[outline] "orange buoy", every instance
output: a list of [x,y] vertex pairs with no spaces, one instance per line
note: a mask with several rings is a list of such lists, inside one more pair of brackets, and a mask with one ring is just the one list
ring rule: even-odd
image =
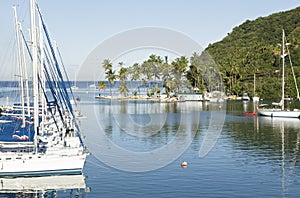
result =
[[183,168],[186,168],[188,164],[186,161],[183,161],[181,164],[182,169]]

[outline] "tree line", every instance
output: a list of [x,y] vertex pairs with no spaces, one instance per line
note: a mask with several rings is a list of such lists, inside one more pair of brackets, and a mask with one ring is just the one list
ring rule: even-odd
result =
[[[127,96],[129,92],[128,85],[128,81],[135,81],[137,85],[138,91],[133,92],[133,95],[137,95],[141,86],[146,87],[148,96],[157,95],[161,93],[160,83],[161,85],[167,95],[180,92],[198,93],[199,92],[203,93],[209,91],[209,89],[217,89],[220,84],[215,83],[216,78],[221,79],[214,63],[209,56],[205,57],[195,52],[191,57],[181,56],[170,62],[168,56],[162,56],[151,54],[148,59],[140,63],[135,63],[131,66],[124,67],[123,61],[118,63],[119,69],[115,71],[112,63],[109,59],[105,59],[101,64],[105,71],[105,75],[110,91],[110,95],[112,95],[111,90],[112,85],[117,79],[119,82],[118,88],[121,95]],[[98,85],[98,89],[106,89],[105,81],[101,81]],[[154,82],[154,86],[151,87],[151,82]]]
[[[291,59],[299,87],[300,77],[300,6],[294,9],[284,12],[275,13],[265,17],[260,17],[252,21],[248,20],[233,29],[225,38],[220,41],[210,45],[205,49],[213,58],[220,69],[223,78],[227,93],[238,95],[243,92],[247,92],[251,95],[254,95],[254,75],[256,75],[256,94],[265,99],[272,99],[280,97],[281,81],[281,69],[282,65],[281,52],[282,29],[284,29],[289,43],[289,51],[287,52]],[[296,92],[290,67],[287,67],[286,78],[286,94],[295,98]],[[288,59],[285,65],[290,66]]]
[[[102,62],[102,66],[105,70],[105,75],[109,88],[115,80],[120,81],[119,90],[122,95],[126,96],[129,92],[127,85],[128,81],[136,81],[141,86],[145,86],[149,95],[155,94],[159,94],[161,90],[156,86],[150,88],[150,82],[153,81],[161,82],[166,94],[185,91],[205,93],[203,92],[217,90],[223,87],[227,95],[241,95],[246,92],[252,97],[256,94],[265,99],[276,99],[280,97],[281,81],[281,46],[280,48],[282,28],[286,33],[288,42],[290,43],[288,52],[293,64],[297,82],[299,87],[300,77],[300,7],[289,11],[276,13],[266,17],[260,17],[252,21],[248,20],[236,27],[224,38],[220,41],[209,45],[203,52],[194,53],[191,57],[182,56],[177,58],[169,63],[168,56],[163,57],[153,54],[146,60],[141,63],[136,63],[131,66],[126,66],[120,61],[118,71],[114,70],[111,61],[107,59]],[[294,80],[289,67],[286,73],[286,94],[295,98]],[[103,89],[104,82],[99,82],[99,88]],[[254,82],[257,88],[254,91]]]

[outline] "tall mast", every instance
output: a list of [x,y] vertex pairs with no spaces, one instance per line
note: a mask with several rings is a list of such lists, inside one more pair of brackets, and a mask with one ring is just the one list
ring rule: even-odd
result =
[[256,75],[254,71],[254,84],[253,97],[256,96]]
[[[26,45],[25,42],[21,42],[24,44],[21,45],[22,49],[21,48],[22,54],[23,64],[24,70],[23,68],[24,74],[25,87],[26,95],[25,93],[26,97],[25,97],[26,99],[27,112],[27,116],[30,117],[30,104],[29,87],[29,82],[27,66],[25,52]],[[21,33],[23,34],[22,26],[23,25],[19,24],[19,28]]]
[[21,105],[20,103],[22,110],[22,126],[20,127],[24,128],[25,126],[25,115],[24,98],[24,92],[23,75],[22,66],[21,51],[21,47],[19,33],[19,24],[17,15],[16,6],[13,6],[14,15],[15,21],[16,37],[17,45],[17,59],[19,70],[19,78],[21,93],[21,101],[20,99]]
[[285,55],[286,57],[285,50],[285,33],[283,28],[282,30],[282,56],[281,54],[282,62],[282,100],[281,98],[282,102],[281,100],[282,104],[281,109],[284,110],[284,99],[285,97],[284,94],[285,96],[284,92],[285,80],[284,82],[285,72]]
[[[42,22],[40,16],[39,19],[39,40],[40,58],[40,71],[41,85],[44,91],[45,90],[46,90],[45,76],[44,67],[44,59],[45,55],[44,48],[44,41],[42,27]],[[45,97],[41,96],[43,95],[43,93],[39,93],[41,94],[40,99],[41,97],[42,107],[42,120],[40,126],[41,124],[41,130],[43,134],[44,128],[44,124],[46,119],[45,117],[46,105],[46,101]]]
[[35,4],[35,0],[30,0],[31,26],[31,38],[32,46],[31,44],[32,50],[32,56],[33,84],[33,107],[34,117],[33,115],[34,120],[35,144],[37,144],[37,138],[39,126],[39,109],[38,104],[39,100],[38,95],[39,95],[38,90],[38,70],[37,59],[38,61],[37,52],[37,42],[36,27],[36,23]]

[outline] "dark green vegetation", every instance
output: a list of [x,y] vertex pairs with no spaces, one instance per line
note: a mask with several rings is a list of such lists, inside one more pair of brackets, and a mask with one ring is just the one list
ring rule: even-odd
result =
[[[237,94],[239,95],[243,92],[247,92],[253,97],[254,72],[256,74],[256,93],[265,99],[270,99],[279,98],[281,93],[281,69],[282,63],[280,58],[281,50],[280,44],[282,39],[282,29],[284,29],[286,34],[287,40],[290,44],[288,47],[296,75],[299,87],[300,77],[300,7],[286,12],[276,13],[266,17],[261,17],[253,21],[248,20],[244,23],[234,28],[232,32],[227,35],[222,41],[210,45],[205,49],[212,57],[220,69],[226,89],[227,93]],[[286,57],[286,94],[295,97],[295,87],[293,83],[293,77],[290,68],[289,60]]]
[[[228,95],[241,95],[245,92],[249,93],[250,97],[254,95],[254,74],[256,77],[256,88],[255,93],[264,99],[276,99],[280,98],[281,92],[281,71],[282,61],[281,56],[282,29],[284,29],[286,34],[287,40],[290,44],[288,47],[299,87],[300,77],[300,6],[299,8],[284,12],[276,13],[266,17],[261,17],[252,21],[248,20],[239,26],[235,27],[224,39],[219,42],[209,45],[201,54],[195,53],[189,58],[183,56],[175,59],[170,64],[167,57],[162,57],[154,54],[150,55],[149,59],[125,68],[123,63],[119,63],[119,70],[118,74],[112,68],[112,63],[108,60],[104,60],[102,65],[106,72],[106,78],[110,84],[117,79],[121,81],[119,89],[121,94],[126,96],[128,92],[127,85],[128,80],[140,82],[138,83],[149,88],[149,95],[161,93],[157,86],[150,87],[150,81],[160,81],[165,89],[166,93],[187,91],[192,92],[203,92],[216,90],[220,90],[221,84],[221,76],[224,89]],[[288,56],[286,58],[286,95],[296,98],[296,92]]]

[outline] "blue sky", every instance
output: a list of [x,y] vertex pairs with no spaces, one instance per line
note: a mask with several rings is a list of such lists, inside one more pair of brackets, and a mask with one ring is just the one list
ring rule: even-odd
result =
[[[194,40],[205,48],[209,44],[220,40],[224,37],[236,26],[249,19],[252,20],[262,16],[267,16],[276,12],[288,10],[300,6],[300,0],[208,0],[204,1],[200,0],[153,0],[149,1],[143,0],[57,0],[38,0],[39,4],[52,37],[57,41],[64,59],[65,64],[71,73],[84,62],[91,51],[101,43],[112,36],[124,31],[136,28],[147,27],[157,27],[170,29],[184,34]],[[0,64],[2,72],[4,66],[11,63],[4,63],[7,56],[7,49],[10,46],[9,41],[14,39],[14,33],[12,5],[17,5],[21,9],[27,6],[29,0],[1,0],[0,5]],[[20,18],[26,15],[26,11],[21,11]]]

